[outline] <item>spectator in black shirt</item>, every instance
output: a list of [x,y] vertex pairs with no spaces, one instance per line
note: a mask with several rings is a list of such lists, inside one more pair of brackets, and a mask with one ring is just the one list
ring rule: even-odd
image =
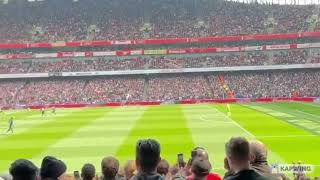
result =
[[38,169],[31,161],[24,159],[18,159],[12,163],[9,171],[12,176],[12,180],[35,180],[37,179],[37,175]]
[[164,177],[157,173],[157,166],[161,160],[160,155],[160,145],[156,140],[150,139],[146,139],[148,140],[140,140],[137,142],[136,149],[136,165],[138,170],[138,174],[134,176],[133,176],[132,180],[164,180]]
[[225,146],[226,156],[227,161],[224,163],[228,163],[229,164],[225,166],[229,168],[229,171],[233,172],[233,173],[229,175],[224,177],[225,180],[265,180],[270,179],[261,175],[254,170],[250,168],[250,147],[249,143],[245,138],[239,137],[233,137],[227,142]]
[[64,162],[54,157],[50,156],[46,156],[43,160],[41,166],[40,172],[41,180],[63,180],[67,177],[66,176],[67,167]]

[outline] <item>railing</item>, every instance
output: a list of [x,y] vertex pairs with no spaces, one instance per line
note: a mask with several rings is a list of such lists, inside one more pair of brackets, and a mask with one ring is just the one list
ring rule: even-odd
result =
[[65,47],[72,47],[95,46],[101,46],[124,45],[148,45],[171,44],[177,44],[198,43],[221,42],[240,41],[263,40],[288,39],[307,38],[307,37],[311,38],[320,37],[320,32],[302,32],[300,33],[274,34],[247,35],[239,36],[232,36],[210,37],[188,38],[167,38],[151,39],[129,40],[105,40],[85,41],[63,42],[64,41],[58,42],[51,42],[29,43],[9,43],[11,44],[3,43],[0,44],[0,49],[7,49],[30,48],[42,48]]
[[242,66],[220,67],[196,68],[191,68],[169,69],[151,69],[129,70],[105,71],[99,71],[77,72],[60,72],[38,73],[31,73],[9,74],[0,74],[0,79],[15,79],[36,78],[59,77],[75,77],[96,76],[100,76],[131,75],[135,75],[158,74],[167,74],[190,73],[197,73],[220,72],[224,72],[247,71],[251,71],[274,70],[291,70],[296,69],[294,70],[305,69],[320,69],[320,63],[316,64],[302,64],[280,65],[274,65],[252,66]]
[[187,54],[208,53],[212,53],[235,52],[242,52],[257,51],[280,50],[304,49],[311,48],[320,48],[320,43],[305,43],[303,44],[285,44],[269,45],[255,46],[233,47],[216,47],[194,48],[178,48],[158,49],[142,50],[144,49],[134,50],[128,50],[106,51],[97,51],[75,52],[66,52],[44,53],[34,53],[12,54],[0,54],[0,60],[21,59],[34,59],[57,58],[67,58],[90,57],[99,57],[126,56],[149,55],[159,55],[182,54]]

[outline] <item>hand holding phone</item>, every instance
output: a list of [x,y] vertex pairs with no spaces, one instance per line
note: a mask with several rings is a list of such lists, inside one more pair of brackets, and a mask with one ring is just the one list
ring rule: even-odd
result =
[[184,167],[184,163],[183,154],[181,153],[177,155],[178,159],[178,164],[179,168],[183,168]]
[[79,171],[74,171],[74,179],[76,180],[80,180],[81,179]]

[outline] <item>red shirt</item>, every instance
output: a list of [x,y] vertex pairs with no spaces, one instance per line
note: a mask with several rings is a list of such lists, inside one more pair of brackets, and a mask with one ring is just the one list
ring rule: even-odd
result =
[[[206,178],[206,180],[222,180],[222,178],[217,174],[213,173],[209,173]],[[193,179],[192,176],[189,176],[185,179],[188,180],[192,180]]]
[[213,173],[209,173],[207,177],[206,176],[206,180],[222,180],[222,178],[217,174]]

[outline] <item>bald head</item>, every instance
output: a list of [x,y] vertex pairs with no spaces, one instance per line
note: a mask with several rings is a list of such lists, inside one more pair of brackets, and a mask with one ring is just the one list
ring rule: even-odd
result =
[[250,142],[250,153],[252,157],[251,162],[267,161],[267,149],[266,147],[262,142],[258,141],[254,141]]
[[207,160],[209,159],[207,151],[203,149],[199,149],[195,151],[197,151],[197,153],[196,157],[200,159]]

